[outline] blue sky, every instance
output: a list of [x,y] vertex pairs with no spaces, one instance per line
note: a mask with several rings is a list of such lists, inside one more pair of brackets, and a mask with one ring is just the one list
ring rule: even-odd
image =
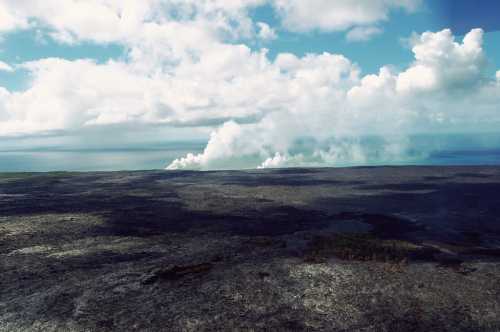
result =
[[[43,58],[56,57],[73,60],[83,58],[89,58],[94,59],[99,62],[104,62],[110,59],[117,59],[124,55],[125,50],[123,46],[116,44],[101,45],[89,42],[86,42],[74,45],[61,44],[49,38],[45,38],[37,37],[37,32],[32,30],[22,30],[6,34],[0,44],[0,58],[5,62],[13,64],[37,60]],[[24,70],[20,70],[13,73],[0,72],[0,86],[4,86],[15,91],[23,90],[28,87],[29,73]]]
[[[495,0],[388,0],[312,0],[306,3],[298,0],[252,0],[244,1],[208,0],[86,1],[61,3],[54,0],[26,2],[0,0],[0,99],[0,144],[3,149],[53,147],[142,146],[146,147],[163,142],[206,141],[206,150],[165,162],[172,167],[198,169],[269,166],[322,165],[350,162],[404,160],[409,149],[405,143],[412,134],[481,133],[497,132],[500,77],[500,25],[496,17],[500,10],[500,3]],[[361,142],[367,134],[383,137],[376,153],[368,153]],[[297,153],[296,143],[305,137],[314,142],[309,152]]]

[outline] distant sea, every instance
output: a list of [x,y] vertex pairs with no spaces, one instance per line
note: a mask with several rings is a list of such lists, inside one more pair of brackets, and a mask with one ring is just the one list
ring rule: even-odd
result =
[[[152,147],[117,148],[95,149],[71,149],[45,148],[17,150],[0,150],[0,172],[35,172],[58,171],[106,171],[163,169],[175,159],[184,156],[188,153],[201,153],[207,143],[201,142],[190,142],[161,145],[156,145]],[[392,161],[387,163],[381,162],[369,165],[500,165],[500,149],[491,146],[500,146],[500,138],[493,140],[489,136],[486,141],[491,144],[477,141],[473,142],[463,137],[450,139],[448,136],[447,142],[453,141],[453,144],[445,144],[439,148],[434,145],[430,152],[424,153],[425,157],[417,159]],[[413,145],[417,154],[428,146],[430,141],[418,139],[418,144]],[[357,164],[343,164],[339,166],[365,166]],[[432,139],[432,143],[441,140]]]
[[126,149],[127,148],[97,150],[98,149],[48,149],[30,150],[0,151],[0,172],[37,172],[60,171],[107,171],[163,169],[172,161],[177,158],[184,156],[189,152],[196,153],[202,152],[206,144],[192,144],[188,146],[182,145],[178,147],[173,146],[161,148],[140,148]]

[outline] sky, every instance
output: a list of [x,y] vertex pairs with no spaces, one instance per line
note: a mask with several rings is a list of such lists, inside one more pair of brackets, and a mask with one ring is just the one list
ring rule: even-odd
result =
[[[0,0],[0,171],[7,164],[24,169],[21,162],[12,163],[12,152],[71,151],[73,163],[87,157],[73,158],[80,150],[99,154],[99,162],[88,168],[125,169],[129,167],[148,167],[147,163],[131,162],[138,154],[121,159],[108,153],[111,149],[151,150],[157,167],[160,147],[166,150],[163,168],[172,169],[210,169],[353,165],[419,162],[446,148],[460,148],[464,141],[450,138],[466,134],[477,144],[467,149],[498,149],[500,141],[494,138],[500,127],[500,4],[497,0],[104,0]],[[43,163],[48,170],[52,159],[38,160],[31,155],[24,164]],[[431,144],[421,144],[423,136],[439,137]]]

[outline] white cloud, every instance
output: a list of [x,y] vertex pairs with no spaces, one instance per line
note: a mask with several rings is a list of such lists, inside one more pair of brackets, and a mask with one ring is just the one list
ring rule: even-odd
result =
[[420,5],[421,0],[337,0],[333,1],[329,0],[274,0],[275,5],[282,18],[285,27],[292,31],[300,31],[300,32],[313,30],[332,31],[343,31],[356,26],[364,26],[387,20],[391,10],[399,9],[403,9],[411,11],[416,9]]
[[[350,34],[352,40],[362,40],[381,32],[372,26],[379,22],[387,20],[391,11],[401,9],[412,11],[419,7],[421,0],[311,0],[307,1],[297,0],[147,0],[140,1],[132,0],[91,0],[81,1],[37,0],[0,0],[0,31],[10,31],[15,29],[41,26],[49,29],[48,36],[62,43],[72,44],[82,41],[91,41],[101,43],[115,42],[128,44],[132,40],[141,39],[145,23],[164,23],[168,21],[203,21],[211,23],[207,27],[233,39],[254,37],[254,24],[248,13],[249,9],[268,3],[272,5],[281,17],[283,26],[290,31],[303,32],[317,29],[324,31],[342,31],[354,28]],[[258,23],[257,37],[267,41],[275,38],[274,29],[264,23]]]
[[205,27],[223,34],[233,34],[233,38],[241,36],[250,37],[253,30],[252,22],[245,12],[249,9],[265,2],[264,0],[143,0],[88,0],[84,1],[34,0],[0,0],[0,31],[5,31],[36,26],[47,27],[49,36],[62,43],[72,44],[82,41],[91,41],[101,43],[119,42],[127,44],[141,38],[148,23],[162,24],[167,22],[180,21],[200,21],[210,22]]
[[0,121],[4,121],[8,116],[6,108],[6,103],[8,100],[10,96],[10,95],[9,91],[4,88],[0,86]]
[[8,64],[4,62],[0,61],[0,71],[11,72],[15,71],[14,70],[14,68]]
[[383,31],[382,29],[378,27],[371,26],[363,27],[356,27],[350,30],[346,35],[347,42],[348,41],[353,42],[366,41],[371,39],[375,36],[380,35]]
[[23,28],[28,25],[27,21],[23,15],[17,11],[13,10],[8,3],[0,2],[0,32],[10,31],[19,28]]
[[[30,71],[33,78],[31,87],[26,91],[10,93],[3,88],[0,129],[1,135],[26,135],[54,131],[78,131],[96,127],[142,125],[186,126],[215,128],[204,152],[198,155],[191,154],[172,163],[169,168],[191,168],[198,169],[340,164],[350,162],[396,159],[405,153],[405,140],[398,132],[408,133],[448,127],[462,129],[473,121],[480,127],[488,124],[477,122],[481,117],[498,118],[495,112],[499,101],[499,86],[493,78],[488,82],[484,80],[484,55],[482,49],[481,31],[475,30],[465,37],[463,43],[456,42],[448,31],[424,34],[414,39],[415,62],[401,72],[384,66],[377,75],[360,76],[360,69],[344,56],[326,53],[298,57],[292,54],[279,54],[273,63],[267,58],[266,51],[254,52],[244,45],[226,44],[197,24],[192,22],[182,26],[192,36],[177,42],[169,42],[178,24],[151,25],[143,41],[132,50],[128,59],[98,64],[90,60],[45,59],[22,64],[23,69]],[[367,148],[360,138],[372,134],[388,138],[376,146]],[[306,152],[295,152],[297,143],[303,138],[312,138]],[[431,79],[423,80],[412,72],[429,70]],[[457,89],[461,90],[460,99],[453,93]],[[475,113],[468,112],[474,107]]]
[[258,22],[257,25],[259,29],[258,36],[261,40],[265,41],[269,41],[274,40],[278,37],[274,29],[272,28],[267,24],[262,22]]
[[[216,130],[203,153],[178,160],[170,165],[170,169],[183,168],[205,169],[231,167],[231,162],[245,160],[248,167],[274,167],[322,165],[337,165],[347,163],[384,162],[409,157],[407,134],[427,132],[482,130],[486,127],[492,128],[500,122],[497,106],[500,101],[500,85],[494,83],[493,79],[485,80],[484,54],[482,48],[482,31],[474,30],[466,35],[462,43],[456,42],[448,29],[435,33],[428,32],[414,39],[415,62],[403,71],[399,72],[389,67],[383,67],[378,75],[359,76],[359,70],[343,57],[329,54],[311,55],[301,58],[288,54],[280,54],[273,65],[280,69],[283,101],[280,111],[267,114],[260,122],[250,125],[225,125]],[[311,138],[309,146],[294,154],[303,138]],[[383,138],[375,143],[363,142],[363,136],[374,135]]]
[[[153,56],[149,52],[143,56],[135,55],[129,62],[115,61],[99,64],[89,60],[44,59],[23,64],[24,69],[30,71],[33,78],[31,87],[27,91],[12,93],[7,104],[11,118],[0,123],[0,135],[17,135],[56,130],[72,130],[97,126],[138,123],[145,124],[160,124],[174,126],[213,126],[228,120],[253,121],[277,107],[279,92],[278,70],[269,63],[264,52],[251,52],[247,46],[223,44],[215,42],[210,45],[201,45],[198,52],[204,52],[201,59],[187,55],[179,55],[179,62],[173,65],[158,54]],[[262,81],[270,81],[269,86],[262,85]],[[264,97],[256,101],[257,94]]]
[[[52,36],[64,42],[73,42],[79,39],[88,39],[100,42],[108,42],[120,39],[132,32],[146,15],[146,11],[150,9],[154,1],[120,1],[112,0],[100,1],[96,0],[82,1],[65,1],[49,0],[39,1],[17,0],[3,0],[1,5],[6,15],[20,21],[35,20],[30,25],[43,24],[54,30]],[[16,27],[11,25],[11,29]]]
[[[361,76],[361,69],[345,56],[327,53],[298,56],[286,53],[279,54],[274,61],[270,60],[265,49],[253,50],[241,42],[248,38],[273,39],[273,27],[253,22],[248,15],[249,8],[262,4],[265,0],[149,0],[145,1],[91,0],[83,2],[0,0],[0,12],[11,21],[0,29],[14,29],[28,21],[61,42],[74,43],[88,40],[101,43],[118,42],[128,50],[122,59],[99,64],[91,60],[42,59],[18,65],[31,74],[31,84],[25,91],[12,92],[0,87],[0,136],[35,135],[47,132],[80,132],[97,128],[110,128],[123,132],[138,126],[163,126],[165,131],[187,126],[199,131],[213,131],[202,154],[189,154],[173,162],[169,169],[190,168],[199,169],[312,165],[331,165],[378,160],[394,160],[406,154],[406,134],[424,131],[460,130],[493,128],[499,124],[500,76],[486,78],[485,56],[482,46],[482,30],[473,30],[459,43],[449,30],[425,33],[412,39],[414,62],[401,71],[386,65],[376,74]],[[370,35],[366,30],[387,18],[392,9],[416,9],[417,1],[372,0],[368,1],[320,1],[274,0],[286,28],[297,31],[323,30],[327,31],[348,30],[359,36]],[[366,145],[362,138],[367,135],[384,137],[374,145]]]
[[468,88],[472,85],[478,83],[483,74],[486,63],[482,47],[483,37],[483,31],[480,29],[474,29],[466,35],[462,43],[457,43],[449,28],[436,33],[427,32],[414,39],[413,51],[415,55],[415,61],[413,65],[404,72],[399,75],[397,83],[397,90],[400,92],[407,92],[417,90],[427,91],[442,88],[457,88],[461,87]]

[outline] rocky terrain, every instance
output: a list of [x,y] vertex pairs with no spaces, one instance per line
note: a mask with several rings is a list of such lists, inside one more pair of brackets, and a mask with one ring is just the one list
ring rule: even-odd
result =
[[392,331],[500,331],[500,167],[381,167],[338,169],[300,169],[218,172],[156,171],[99,173],[0,173],[0,331]]

